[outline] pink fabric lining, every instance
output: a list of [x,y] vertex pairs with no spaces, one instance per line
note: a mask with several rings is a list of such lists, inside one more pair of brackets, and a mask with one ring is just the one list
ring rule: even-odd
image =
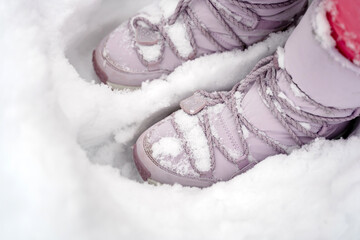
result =
[[334,5],[333,9],[327,13],[327,17],[333,31],[332,36],[335,40],[337,45],[337,49],[347,58],[355,63],[355,64],[360,65],[360,0],[331,0]]

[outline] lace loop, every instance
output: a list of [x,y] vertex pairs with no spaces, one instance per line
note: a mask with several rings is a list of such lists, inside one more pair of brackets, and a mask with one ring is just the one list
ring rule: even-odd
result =
[[174,12],[168,19],[168,24],[170,25],[174,24],[182,12],[187,8],[191,1],[192,0],[180,0],[177,5]]
[[[166,19],[162,19],[159,23],[154,23],[142,16],[134,17],[129,25],[130,31],[135,37],[141,22],[148,28],[159,33],[162,37],[159,39],[161,46],[160,56],[152,61],[146,60],[137,45],[136,38],[134,38],[134,44],[139,58],[143,65],[147,66],[156,64],[162,61],[166,43],[179,59],[186,61],[195,58],[197,55],[197,46],[191,25],[199,29],[202,34],[219,50],[216,51],[224,51],[229,50],[221,44],[216,39],[204,23],[200,21],[189,6],[192,0],[180,0],[177,5],[172,15]],[[255,29],[259,21],[260,17],[252,10],[254,4],[243,1],[236,1],[239,8],[247,18],[239,16],[236,18],[234,13],[222,5],[216,0],[204,0],[210,10],[224,28],[228,33],[230,37],[236,41],[239,49],[243,49],[247,46],[236,33],[229,24],[230,23],[239,28],[249,31]],[[187,35],[189,39],[192,51],[188,56],[182,56],[177,48],[169,36],[166,30],[166,26],[170,26],[174,24],[182,16],[185,26]],[[245,4],[240,4],[242,2]]]
[[[196,113],[198,117],[199,124],[203,130],[207,140],[209,148],[211,164],[211,169],[206,172],[202,172],[196,169],[195,164],[192,164],[194,169],[199,173],[209,175],[211,171],[215,168],[215,159],[214,152],[215,147],[220,151],[227,160],[240,166],[240,162],[249,158],[249,147],[245,136],[243,127],[270,146],[279,153],[289,153],[293,148],[284,145],[272,138],[249,122],[239,109],[238,102],[243,100],[243,98],[253,84],[257,83],[259,88],[259,93],[265,104],[272,114],[286,130],[298,148],[304,144],[295,131],[297,130],[301,132],[306,136],[313,138],[320,137],[323,131],[313,132],[300,123],[301,122],[288,114],[290,112],[297,116],[312,123],[320,124],[322,129],[327,129],[328,125],[332,123],[334,124],[349,121],[359,116],[360,112],[360,108],[353,110],[350,115],[343,117],[329,117],[317,116],[297,108],[279,96],[281,92],[277,78],[277,73],[282,70],[289,84],[293,84],[291,77],[285,70],[280,69],[277,65],[277,55],[267,57],[259,61],[247,77],[238,83],[228,92],[223,91],[210,93],[202,90],[195,92],[195,95],[203,98],[205,102],[203,107]],[[215,136],[211,131],[209,116],[206,109],[217,104],[224,104],[231,112],[236,123],[237,133],[242,150],[242,155],[234,157],[221,143]],[[303,93],[303,98],[311,104],[329,112],[342,112],[346,109],[337,109],[324,106],[316,102]],[[196,161],[192,157],[191,150],[174,120],[173,119],[172,123],[178,135],[184,142],[184,149],[186,153],[190,158],[192,162]],[[240,93],[240,99],[236,99],[236,92]]]

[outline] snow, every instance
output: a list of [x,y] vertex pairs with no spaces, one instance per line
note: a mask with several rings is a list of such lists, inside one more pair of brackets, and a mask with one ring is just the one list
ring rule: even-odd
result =
[[188,58],[191,54],[193,52],[193,48],[191,45],[189,37],[187,32],[185,23],[183,21],[179,20],[174,23],[175,24],[169,25],[168,24],[165,28],[169,37],[174,44],[174,45],[176,49],[183,58]]
[[323,1],[316,10],[316,13],[314,17],[313,23],[313,27],[317,38],[321,44],[325,49],[327,49],[335,47],[336,43],[334,39],[332,38],[331,33],[331,28],[329,23],[328,22],[326,15],[327,10],[333,8],[331,2],[332,1]]
[[306,129],[307,130],[311,130],[311,125],[309,123],[301,122],[300,121],[300,125]]
[[180,139],[173,137],[165,137],[167,138],[162,138],[152,146],[152,154],[159,162],[161,166],[172,171],[176,172],[182,176],[186,176],[199,177],[198,173],[194,171],[188,159],[181,156],[176,162],[166,160],[170,157],[175,158],[179,156],[183,149]]
[[138,44],[137,45],[139,49],[140,54],[142,55],[145,60],[150,62],[152,61],[156,61],[161,55],[162,54],[161,49],[161,44],[159,43],[151,46],[149,46]]
[[247,127],[243,125],[242,128],[242,132],[244,139],[247,139],[248,138],[250,133],[248,132],[250,131],[246,128]]
[[211,166],[210,149],[209,151],[208,141],[203,130],[199,124],[199,120],[197,116],[191,116],[183,111],[179,111],[174,114],[174,119],[180,130],[182,132],[186,142],[187,142],[190,149],[193,154],[194,162],[197,169],[204,172],[210,170]]
[[266,94],[272,96],[273,96],[273,93],[270,87],[267,87],[266,90]]
[[275,102],[273,102],[277,110],[281,113],[283,112],[283,110],[279,102],[275,100],[273,101]]
[[297,97],[303,98],[307,96],[300,90],[296,84],[292,83],[291,82],[290,87],[292,91],[295,95]]
[[291,106],[297,108],[297,106],[295,106],[294,102],[286,96],[286,94],[282,92],[279,92],[278,94],[278,98],[279,97],[283,99],[288,102]]
[[277,50],[278,60],[278,64],[281,69],[285,69],[285,52],[284,48],[280,47],[279,46]]
[[226,106],[225,104],[218,104],[211,106],[207,107],[207,112],[209,116],[213,115],[217,115],[223,112],[223,111]]
[[175,157],[179,155],[182,149],[181,143],[179,139],[172,137],[164,137],[166,138],[162,138],[157,142],[152,145],[152,149],[153,155],[155,158],[158,158],[162,156],[168,156]]
[[268,158],[246,173],[224,183],[219,183],[207,189],[186,188],[179,186],[154,186],[141,182],[132,161],[131,146],[142,131],[178,107],[178,102],[198,89],[213,90],[229,89],[249,72],[254,64],[262,57],[275,51],[278,46],[283,44],[289,33],[276,34],[264,43],[255,46],[243,53],[237,51],[209,56],[186,63],[166,78],[143,84],[142,89],[135,91],[114,91],[97,80],[91,66],[91,51],[105,35],[152,0],[127,1],[121,0],[24,1],[15,0],[0,2],[0,43],[2,56],[0,66],[0,239],[108,239],[280,239],[352,239],[357,239],[360,234],[360,149],[360,130],[347,140],[330,141],[319,139],[287,156],[281,155]]
[[[174,12],[177,6],[179,1],[177,0],[160,0],[159,3],[159,5],[162,11],[164,18],[169,18]],[[187,0],[183,2],[187,2],[190,0]]]

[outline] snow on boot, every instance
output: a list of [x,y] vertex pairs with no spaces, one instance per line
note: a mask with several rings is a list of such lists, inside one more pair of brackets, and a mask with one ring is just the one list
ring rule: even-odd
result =
[[269,33],[282,30],[292,24],[306,10],[307,0],[270,0],[266,1],[252,0],[247,1],[233,0],[170,0],[160,2],[158,6],[152,6],[122,24],[106,37],[102,41],[93,54],[93,60],[94,68],[101,81],[117,88],[129,87],[127,88],[139,87],[143,81],[155,79],[170,73],[178,66],[184,62],[208,54],[236,49],[243,49],[252,44],[260,41],[267,37]]
[[148,129],[139,138],[134,148],[134,161],[143,179],[163,183],[172,184],[177,183],[188,186],[207,187],[219,181],[226,181],[246,171],[269,156],[281,153],[287,154],[318,137],[333,138],[341,136],[346,130],[350,121],[359,115],[360,99],[360,68],[342,56],[335,48],[330,36],[324,6],[315,0],[308,11],[290,37],[284,49],[280,49],[276,55],[265,58],[258,63],[250,74],[228,92],[212,92],[198,91],[191,97],[181,102],[181,109]]

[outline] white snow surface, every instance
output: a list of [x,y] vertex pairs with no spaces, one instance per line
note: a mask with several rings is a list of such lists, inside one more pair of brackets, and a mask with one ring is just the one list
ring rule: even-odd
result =
[[150,62],[152,61],[156,61],[160,56],[162,54],[161,49],[161,44],[156,44],[151,46],[147,46],[139,44],[138,45],[140,54],[144,57],[144,59]]
[[183,133],[185,141],[188,143],[188,147],[191,149],[195,163],[198,170],[205,172],[210,170],[211,166],[210,149],[209,151],[208,141],[204,132],[199,123],[199,120],[197,116],[191,116],[183,111],[179,111],[174,114],[174,119],[178,126],[180,131]]
[[193,47],[191,46],[190,37],[187,33],[186,26],[186,25],[183,20],[181,22],[180,20],[171,25],[166,26],[166,30],[169,37],[173,43],[176,49],[182,57],[186,58],[190,56],[190,55],[193,51]]
[[198,89],[213,90],[229,89],[247,73],[260,58],[274,52],[279,45],[283,45],[288,33],[274,35],[264,43],[256,45],[243,53],[236,51],[204,57],[184,64],[168,77],[143,84],[141,91],[113,91],[98,81],[91,67],[91,52],[102,38],[119,24],[131,16],[140,8],[152,2],[148,0],[129,1],[121,0],[91,0],[35,1],[16,0],[0,2],[0,44],[2,56],[0,66],[0,239],[77,239],[239,239],[359,239],[360,232],[360,132],[356,131],[352,137],[346,140],[330,141],[319,139],[287,156],[281,155],[268,158],[249,171],[225,183],[219,183],[207,189],[202,189],[163,185],[154,186],[141,182],[132,161],[131,146],[142,131],[178,107],[178,102]]
[[181,141],[178,139],[174,137],[166,137],[162,138],[157,142],[152,145],[152,151],[155,158],[166,156],[176,157],[177,156],[181,153],[182,149]]
[[316,9],[316,13],[313,20],[313,27],[317,38],[321,44],[325,49],[333,48],[336,44],[335,40],[331,37],[331,27],[327,19],[326,14],[328,11],[333,9],[332,2],[327,0],[320,3],[319,7]]
[[278,64],[281,69],[285,69],[285,52],[284,48],[280,47],[279,46],[277,50],[278,60]]

